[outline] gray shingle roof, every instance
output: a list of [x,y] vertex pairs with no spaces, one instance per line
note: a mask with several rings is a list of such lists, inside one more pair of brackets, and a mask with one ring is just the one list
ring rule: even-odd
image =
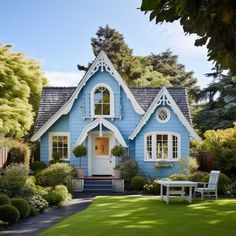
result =
[[38,112],[35,124],[34,131],[35,132],[39,130],[56,112],[60,109],[71,96],[74,91],[77,87],[44,87],[42,91],[42,94]]
[[[42,94],[38,112],[35,124],[34,131],[35,132],[39,130],[65,103],[71,96],[76,88],[77,87],[43,87]],[[129,87],[134,96],[137,101],[146,112],[148,108],[161,89],[160,87],[149,87],[139,88]],[[189,122],[191,123],[191,121],[188,104],[188,100],[185,88],[174,87],[176,88],[168,88],[168,90],[171,95]]]
[[[143,109],[145,111],[147,111],[152,102],[157,95],[161,89],[161,87],[146,87],[140,88],[134,87],[130,87],[130,89],[134,96],[137,101]],[[189,113],[188,99],[186,91],[186,89],[181,87],[169,87],[167,89],[175,101],[186,118],[190,123],[191,125],[190,111]]]

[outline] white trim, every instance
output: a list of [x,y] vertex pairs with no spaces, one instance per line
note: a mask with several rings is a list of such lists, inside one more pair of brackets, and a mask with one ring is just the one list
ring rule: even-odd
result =
[[[136,127],[133,131],[129,138],[131,140],[133,140],[140,131],[142,128],[148,121],[153,112],[156,110],[157,106],[161,105],[163,101],[163,103],[165,103],[171,107],[173,111],[178,117],[181,123],[185,126],[189,133],[191,137],[197,140],[201,140],[200,136],[198,135],[190,124],[189,122],[183,114],[182,112],[168,91],[165,87],[163,87],[151,104],[147,111],[142,118]],[[166,98],[167,99],[162,99],[163,97],[164,95]]]
[[[144,162],[164,162],[162,161],[169,162],[178,162],[181,158],[181,136],[179,133],[166,131],[158,131],[154,132],[149,132],[144,135]],[[168,159],[164,159],[162,158],[160,159],[156,158],[156,135],[158,135],[159,134],[164,134],[168,135]],[[146,151],[147,149],[147,136],[151,136],[150,135],[152,136],[152,159],[147,159]],[[178,139],[178,158],[173,158],[173,145],[172,141],[173,135],[177,137]]]
[[[169,109],[166,107],[161,107],[157,109],[156,114],[156,118],[158,122],[163,123],[167,123],[169,120],[171,115]],[[161,110],[165,110],[167,113],[167,118],[165,120],[161,120],[159,117],[159,114]]]
[[105,52],[101,51],[94,61],[93,63],[80,82],[74,92],[70,98],[52,117],[33,135],[30,140],[33,142],[38,140],[62,115],[66,115],[71,109],[75,100],[78,96],[83,87],[84,87],[91,76],[98,71],[100,67],[102,72],[105,70],[109,73],[117,80],[119,85],[122,87],[131,103],[134,109],[138,114],[142,115],[145,113],[141,106],[138,103],[128,87],[123,80],[120,75],[114,67],[109,59],[105,53]]
[[125,141],[120,132],[115,125],[114,125],[108,121],[101,117],[100,117],[86,126],[82,131],[79,137],[76,142],[75,146],[82,144],[86,139],[88,135],[88,132],[95,128],[96,127],[101,124],[103,125],[110,130],[113,131],[115,137],[121,146],[122,145],[124,147],[128,147],[128,146]]
[[48,137],[48,143],[49,141],[48,145],[49,149],[48,147],[48,158],[49,162],[51,160],[53,160],[52,155],[52,137],[55,136],[67,136],[68,138],[68,158],[66,159],[61,159],[64,161],[69,161],[70,159],[70,132],[49,132]]
[[[108,84],[104,83],[99,83],[97,84],[92,88],[90,96],[91,97],[90,101],[91,100],[90,104],[91,108],[91,117],[93,118],[102,117],[100,116],[104,117],[109,118],[114,118],[115,114],[114,111],[114,94],[112,89]],[[97,88],[99,88],[100,87],[104,87],[108,89],[110,94],[110,115],[95,115],[94,113],[95,109],[94,104],[95,106],[94,101],[94,94]]]

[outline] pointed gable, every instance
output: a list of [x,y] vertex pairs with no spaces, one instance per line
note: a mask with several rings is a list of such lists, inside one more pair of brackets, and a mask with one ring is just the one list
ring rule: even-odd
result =
[[151,116],[158,106],[163,105],[169,105],[177,116],[181,123],[185,126],[189,133],[192,138],[199,140],[201,139],[198,135],[194,130],[190,123],[190,120],[187,119],[169,92],[165,87],[163,87],[152,102],[144,115],[130,136],[129,139],[133,140],[141,130],[143,127],[148,121]]
[[101,72],[105,71],[112,75],[115,78],[126,94],[127,98],[130,100],[133,107],[137,114],[143,115],[145,113],[143,109],[140,105],[136,100],[134,96],[119,74],[116,70],[107,56],[103,51],[101,51],[92,64],[70,97],[43,125],[39,128],[31,138],[31,141],[35,141],[39,139],[59,118],[63,115],[68,114],[72,107],[75,100],[78,96],[82,89],[86,84],[87,81],[99,70],[101,70]]

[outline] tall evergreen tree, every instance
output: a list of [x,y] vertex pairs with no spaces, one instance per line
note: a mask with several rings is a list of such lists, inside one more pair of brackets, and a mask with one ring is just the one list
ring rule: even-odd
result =
[[0,136],[5,136],[15,138],[20,138],[27,134],[33,122],[34,115],[38,108],[39,102],[42,86],[46,83],[46,79],[44,78],[39,66],[39,65],[36,61],[28,59],[21,53],[10,52],[11,46],[7,45],[7,46],[0,45],[0,115]]
[[91,39],[91,44],[96,57],[102,49],[105,52],[123,78],[130,84],[132,84],[133,80],[139,78],[141,74],[141,70],[140,65],[138,61],[133,55],[132,48],[131,50],[125,42],[123,35],[114,29],[110,28],[108,24],[104,27],[99,27],[95,37]]
[[236,82],[235,75],[233,78],[230,74],[226,75],[222,74],[222,70],[219,70],[219,67],[215,67],[215,72],[207,74],[207,76],[213,76],[213,81],[206,89],[201,90],[198,96],[198,100],[206,103],[201,104],[197,107],[199,111],[197,113],[194,117],[194,122],[199,129],[203,132],[209,129],[215,129],[233,127],[233,123],[236,122]]

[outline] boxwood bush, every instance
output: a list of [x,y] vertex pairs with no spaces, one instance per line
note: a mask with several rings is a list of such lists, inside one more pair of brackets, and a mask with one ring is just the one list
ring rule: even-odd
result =
[[32,168],[30,169],[34,172],[38,172],[42,170],[47,168],[47,164],[43,163],[45,162],[40,161],[36,161],[32,163],[30,168]]
[[11,204],[18,209],[19,213],[20,213],[20,217],[21,219],[25,219],[25,218],[29,217],[30,213],[30,208],[29,204],[25,199],[21,198],[12,198],[11,200]]
[[7,224],[10,225],[12,225],[18,222],[20,218],[20,214],[17,208],[11,205],[5,204],[7,205],[4,205],[0,206],[0,221],[2,221]]
[[10,198],[5,194],[0,194],[0,207],[1,205],[10,204]]
[[133,190],[135,190],[139,191],[143,190],[143,189],[145,182],[145,178],[142,176],[135,176],[131,178],[131,182],[130,185]]

